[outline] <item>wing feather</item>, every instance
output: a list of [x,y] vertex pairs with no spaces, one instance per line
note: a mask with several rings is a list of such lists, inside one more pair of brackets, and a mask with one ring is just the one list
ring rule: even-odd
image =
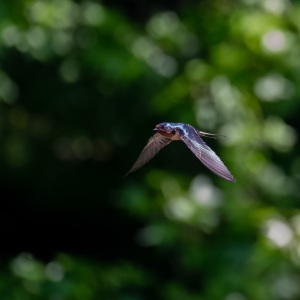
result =
[[221,177],[232,182],[236,182],[233,176],[221,160],[216,154],[202,139],[197,133],[195,129],[191,127],[190,130],[178,130],[180,136],[182,140],[187,146],[203,164],[216,174]]
[[125,176],[135,171],[140,168],[144,165],[150,160],[164,147],[170,143],[173,140],[169,138],[161,135],[160,133],[156,133],[151,137],[138,158],[134,164]]

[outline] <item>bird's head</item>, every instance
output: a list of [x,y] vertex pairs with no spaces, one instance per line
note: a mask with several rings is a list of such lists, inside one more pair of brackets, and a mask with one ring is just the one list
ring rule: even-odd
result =
[[154,130],[163,131],[167,132],[168,133],[172,133],[174,132],[174,128],[170,123],[164,122],[165,123],[161,123],[157,125],[156,126]]

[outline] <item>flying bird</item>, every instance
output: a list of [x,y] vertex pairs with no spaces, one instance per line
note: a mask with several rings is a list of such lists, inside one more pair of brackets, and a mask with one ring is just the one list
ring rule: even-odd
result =
[[231,182],[236,182],[233,176],[224,164],[211,148],[206,145],[201,136],[208,137],[215,137],[216,134],[207,133],[196,129],[189,124],[164,122],[157,125],[153,130],[157,131],[149,140],[137,160],[126,175],[130,174],[140,168],[156,155],[160,150],[174,140],[182,140],[193,153],[206,167],[219,176]]

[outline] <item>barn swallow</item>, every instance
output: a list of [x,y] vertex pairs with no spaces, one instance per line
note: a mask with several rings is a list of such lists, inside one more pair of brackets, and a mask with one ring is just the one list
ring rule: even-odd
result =
[[153,130],[157,131],[149,140],[135,163],[126,175],[130,174],[140,168],[156,155],[160,150],[174,140],[182,140],[198,159],[207,167],[217,175],[231,182],[235,182],[234,177],[213,150],[210,149],[202,139],[201,136],[208,137],[216,137],[216,134],[207,133],[196,129],[189,124],[179,123],[172,123],[164,122],[157,125]]

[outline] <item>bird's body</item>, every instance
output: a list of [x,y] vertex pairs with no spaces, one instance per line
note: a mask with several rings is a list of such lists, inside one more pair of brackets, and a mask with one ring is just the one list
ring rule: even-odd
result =
[[214,151],[210,149],[202,139],[201,136],[208,137],[215,137],[216,135],[197,130],[189,124],[179,123],[171,123],[165,122],[157,125],[154,130],[158,131],[150,139],[135,163],[127,174],[134,172],[145,164],[151,159],[165,146],[174,140],[182,140],[200,161],[207,167],[219,176],[230,181],[235,182],[235,179]]

